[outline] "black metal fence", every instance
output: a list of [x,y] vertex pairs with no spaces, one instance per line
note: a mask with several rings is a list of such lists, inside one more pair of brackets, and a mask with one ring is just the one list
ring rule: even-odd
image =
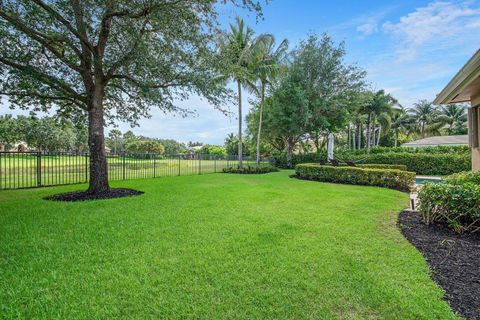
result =
[[[0,152],[0,190],[11,189],[32,188],[36,187],[85,183],[89,181],[89,155],[85,153],[54,152],[50,153],[36,152]],[[111,154],[107,156],[109,180],[121,180],[202,174],[221,172],[223,168],[239,165],[237,156],[222,156],[191,154],[169,155],[147,154],[125,154],[117,155]],[[244,156],[244,165],[255,165],[255,160]],[[261,161],[266,164],[270,160],[266,158]]]

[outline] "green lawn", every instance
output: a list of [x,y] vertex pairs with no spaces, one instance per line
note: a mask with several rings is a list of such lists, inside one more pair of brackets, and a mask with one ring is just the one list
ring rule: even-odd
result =
[[395,226],[397,213],[408,205],[407,195],[393,190],[368,187],[327,184],[290,179],[287,171],[265,175],[238,175],[216,174],[112,182],[113,186],[135,188],[146,192],[138,197],[79,203],[60,203],[41,200],[46,195],[85,188],[81,185],[0,192],[0,318],[23,318],[98,319],[113,318],[288,319],[455,319],[454,315],[442,298],[442,292],[431,279],[424,259],[402,236]]

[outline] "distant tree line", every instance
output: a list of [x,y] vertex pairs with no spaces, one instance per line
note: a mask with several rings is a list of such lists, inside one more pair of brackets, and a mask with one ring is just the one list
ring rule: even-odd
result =
[[40,151],[60,151],[65,150],[79,152],[83,152],[88,150],[88,129],[84,122],[80,120],[75,122],[70,120],[58,117],[47,117],[39,118],[32,116],[19,116],[15,117],[9,114],[0,116],[0,144],[6,150],[10,150],[15,144],[24,143],[30,148]]

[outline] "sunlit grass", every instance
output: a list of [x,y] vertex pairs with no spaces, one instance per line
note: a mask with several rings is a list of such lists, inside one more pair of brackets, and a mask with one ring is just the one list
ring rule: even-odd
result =
[[442,292],[429,277],[429,271],[423,258],[402,236],[395,225],[397,213],[408,205],[406,194],[381,188],[326,184],[288,178],[289,171],[263,175],[214,174],[112,182],[114,186],[134,188],[145,192],[143,196],[81,203],[61,203],[42,200],[44,196],[73,190],[84,189],[84,185],[0,192],[0,318],[34,318],[89,319],[104,318],[299,319],[449,319],[456,318],[442,298]]

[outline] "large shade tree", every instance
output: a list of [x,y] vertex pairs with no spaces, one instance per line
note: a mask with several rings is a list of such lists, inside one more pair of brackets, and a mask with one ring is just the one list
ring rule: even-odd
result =
[[[310,111],[308,107],[308,101],[306,93],[301,86],[301,82],[294,74],[288,73],[281,78],[279,83],[272,92],[272,95],[265,100],[264,121],[264,138],[274,147],[282,151],[286,148],[287,156],[287,163],[288,167],[292,167],[292,159],[295,146],[305,134],[310,118]],[[249,116],[249,124],[255,129],[258,123],[260,108],[255,108]]]
[[291,71],[299,81],[301,86],[305,92],[310,112],[309,124],[307,129],[317,149],[320,150],[320,136],[336,132],[343,129],[348,123],[350,112],[354,107],[353,103],[358,91],[363,89],[366,73],[354,65],[347,64],[344,59],[346,53],[343,42],[337,45],[327,33],[320,36],[313,34],[300,43],[293,53]]
[[[89,130],[90,170],[89,193],[105,192],[109,189],[105,149],[104,128],[106,121],[119,119],[135,123],[141,116],[148,116],[151,107],[155,106],[165,111],[185,111],[178,108],[174,102],[177,98],[184,99],[191,94],[202,95],[217,107],[225,98],[225,91],[217,80],[215,69],[219,60],[214,57],[213,39],[217,33],[216,0],[192,0],[188,1],[164,0],[1,0],[0,8],[0,95],[8,96],[12,106],[45,111],[54,108],[66,117],[74,113],[87,114]],[[239,0],[237,4],[256,11],[260,10],[258,5],[250,0]]]

